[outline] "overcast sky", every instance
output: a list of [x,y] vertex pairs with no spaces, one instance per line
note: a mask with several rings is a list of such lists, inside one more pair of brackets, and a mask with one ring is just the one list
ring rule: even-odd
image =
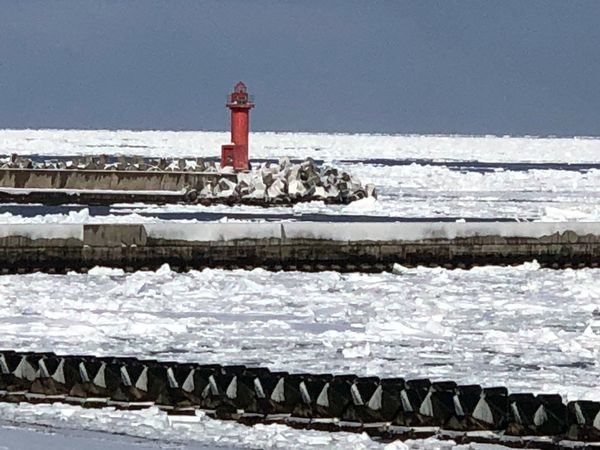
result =
[[237,80],[244,80],[257,99],[251,122],[254,130],[346,131],[352,132],[600,135],[600,1],[555,0],[455,0],[373,1],[363,0],[234,0],[104,1],[0,0],[0,128],[79,128],[228,130],[225,97]]

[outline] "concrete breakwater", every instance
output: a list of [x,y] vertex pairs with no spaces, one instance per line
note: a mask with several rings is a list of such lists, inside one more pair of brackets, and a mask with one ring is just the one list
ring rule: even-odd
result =
[[252,170],[236,173],[216,168],[212,163],[208,165],[201,161],[175,160],[169,164],[162,160],[154,165],[144,160],[112,163],[99,162],[92,158],[88,163],[74,162],[46,163],[40,164],[15,157],[0,167],[0,202],[21,202],[107,204],[122,202],[180,203],[204,203],[248,204],[266,206],[270,204],[291,204],[316,200],[331,203],[344,204],[367,197],[376,197],[375,187],[371,184],[364,185],[348,173],[329,166],[317,166],[311,159],[295,165],[285,158],[277,164],[265,163]]
[[[107,205],[124,202],[139,202],[163,204],[170,203],[189,203],[197,200],[198,192],[209,186],[218,186],[221,179],[232,184],[236,178],[236,174],[224,174],[209,172],[141,171],[80,170],[76,169],[42,169],[0,168],[0,203],[9,203],[76,204]],[[209,201],[226,203],[227,197],[213,197]]]
[[276,270],[298,270],[377,271],[391,270],[395,263],[410,266],[418,265],[468,268],[477,265],[512,265],[534,260],[546,267],[597,267],[600,263],[600,223],[471,222],[465,223],[420,222],[406,223],[323,223],[301,222],[277,223],[186,223],[159,222],[136,224],[0,224],[0,268],[2,273],[40,271],[86,270],[95,266],[121,267],[126,270],[154,269],[167,262],[175,270],[210,267],[233,268],[249,268],[260,267]]
[[200,190],[210,183],[217,184],[220,178],[235,180],[237,175],[213,172],[155,171],[129,170],[125,171],[109,170],[100,170],[28,168],[0,168],[0,188],[33,190],[38,189],[88,190],[157,191],[180,191],[188,186]]
[[172,414],[194,415],[196,410],[202,410],[213,417],[240,421],[244,423],[277,422],[295,427],[339,431],[366,432],[372,436],[390,440],[432,436],[464,442],[486,442],[547,449],[584,447],[584,442],[600,442],[600,403],[593,401],[572,401],[566,404],[558,394],[509,393],[503,386],[460,385],[451,381],[432,381],[425,379],[362,377],[350,374],[344,375],[277,372],[264,367],[167,362],[129,357],[70,355],[2,350],[0,354],[0,401],[40,403],[64,402],[90,408],[111,407],[125,409],[139,409],[156,406]]

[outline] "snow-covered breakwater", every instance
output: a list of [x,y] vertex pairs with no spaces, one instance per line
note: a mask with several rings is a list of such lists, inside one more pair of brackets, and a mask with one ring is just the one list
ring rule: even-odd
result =
[[542,266],[559,267],[597,267],[600,262],[600,223],[565,222],[543,223],[470,222],[466,223],[419,222],[413,223],[329,223],[295,222],[289,223],[161,223],[127,224],[0,224],[0,255],[3,272],[37,270],[85,270],[97,265],[120,267],[129,270],[160,267],[165,262],[178,269],[210,267],[262,267],[278,270],[318,270],[377,271],[390,270],[394,264],[457,267],[492,264],[517,264],[536,259]]
[[317,200],[332,204],[346,204],[363,198],[376,196],[374,184],[364,185],[349,173],[330,166],[318,166],[310,159],[294,165],[288,158],[281,159],[278,164],[264,163],[250,171],[236,173],[218,168],[214,163],[200,160],[145,160],[141,158],[121,158],[116,162],[90,157],[82,160],[35,163],[31,160],[13,156],[0,165],[0,201],[9,202],[76,203],[108,204],[126,201],[147,201],[155,203],[171,203],[175,202],[200,203],[258,204],[265,206],[272,204],[288,204]]

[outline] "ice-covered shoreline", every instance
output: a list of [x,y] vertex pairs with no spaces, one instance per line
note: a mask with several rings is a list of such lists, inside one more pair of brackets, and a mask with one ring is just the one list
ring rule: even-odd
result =
[[[342,432],[334,433],[310,430],[296,430],[283,425],[257,425],[250,427],[233,422],[227,422],[210,419],[200,411],[196,417],[186,418],[169,417],[163,412],[155,408],[138,411],[120,411],[113,408],[96,409],[85,409],[75,406],[60,404],[41,405],[0,403],[0,415],[3,421],[24,425],[49,427],[65,434],[76,430],[94,432],[96,440],[106,432],[106,437],[117,434],[125,438],[120,439],[136,449],[136,442],[131,438],[140,438],[137,444],[147,444],[142,448],[148,448],[153,442],[152,448],[214,449],[219,450],[248,449],[291,450],[317,449],[396,450],[407,450],[408,446],[401,442],[384,444],[371,440],[367,435]],[[442,448],[450,450],[455,444],[451,441],[438,441],[434,439],[411,441],[412,448]],[[76,442],[82,444],[91,439],[84,432]],[[111,448],[109,439],[103,446],[96,444],[98,448]],[[3,433],[0,427],[0,438]],[[72,442],[65,438],[65,442]]]

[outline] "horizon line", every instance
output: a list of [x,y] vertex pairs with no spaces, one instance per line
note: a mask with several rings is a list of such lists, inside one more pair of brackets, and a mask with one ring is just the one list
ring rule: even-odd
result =
[[[412,132],[408,133],[400,132],[395,133],[391,132],[364,132],[330,131],[313,131],[307,130],[303,131],[291,130],[258,130],[254,131],[250,131],[250,134],[289,134],[314,135],[368,136],[420,137],[440,137],[472,138],[523,139],[572,139],[593,140],[600,139],[600,135],[559,135],[547,134],[543,135],[529,134],[505,134],[483,133],[424,133]],[[151,129],[104,128],[32,128],[25,127],[21,128],[0,128],[0,132],[47,131],[88,132],[115,132],[146,133],[150,132],[179,133],[222,133],[229,134],[230,130],[188,129],[163,129],[159,128]]]

